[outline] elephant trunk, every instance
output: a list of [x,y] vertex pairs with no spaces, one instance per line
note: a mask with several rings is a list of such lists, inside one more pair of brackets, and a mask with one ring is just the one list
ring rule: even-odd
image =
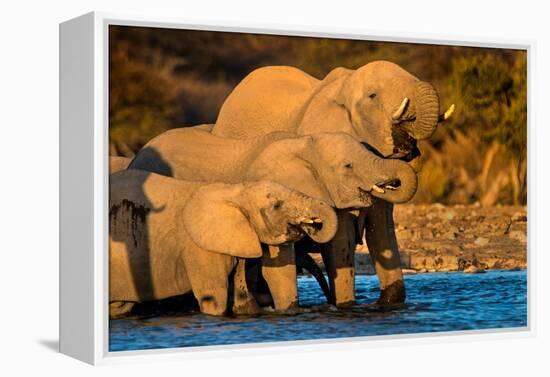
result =
[[335,235],[337,228],[337,217],[333,208],[324,202],[304,195],[302,199],[305,203],[306,210],[303,214],[303,216],[299,221],[301,229],[310,237],[315,241],[319,243],[325,243],[331,240]]
[[420,140],[426,139],[432,136],[436,129],[439,118],[439,97],[436,91],[432,85],[426,82],[421,81],[416,84],[415,95],[415,107],[416,119],[411,127],[410,133],[415,139]]
[[329,303],[331,298],[330,292],[330,288],[321,269],[314,260],[309,253],[305,252],[296,252],[296,263],[297,267],[305,269],[310,272],[312,276],[316,279],[324,294]]
[[374,174],[370,172],[371,177],[370,181],[374,181],[374,186],[371,186],[372,189],[371,194],[376,197],[392,203],[403,203],[409,201],[416,193],[418,181],[417,175],[410,165],[403,161],[392,159],[383,159],[376,157]]

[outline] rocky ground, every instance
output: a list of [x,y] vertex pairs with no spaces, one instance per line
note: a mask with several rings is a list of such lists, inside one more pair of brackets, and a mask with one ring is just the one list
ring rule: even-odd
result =
[[[511,270],[527,268],[527,209],[523,206],[496,206],[484,208],[477,205],[462,205],[446,206],[439,204],[430,205],[395,205],[394,216],[397,237],[401,254],[402,265],[405,273],[462,271],[467,272],[482,272],[488,269]],[[366,244],[358,246],[356,254],[356,270],[358,274],[375,274]]]

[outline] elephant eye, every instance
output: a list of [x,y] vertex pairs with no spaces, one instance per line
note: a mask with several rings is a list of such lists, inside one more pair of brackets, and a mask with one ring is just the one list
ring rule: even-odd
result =
[[348,169],[352,169],[353,168],[353,164],[350,162],[351,163],[347,163],[343,166]]
[[277,200],[273,205],[273,209],[275,209],[276,210],[281,208],[283,204],[283,201],[279,200]]
[[369,93],[369,98],[373,99],[377,96],[376,93],[371,93],[370,95]]

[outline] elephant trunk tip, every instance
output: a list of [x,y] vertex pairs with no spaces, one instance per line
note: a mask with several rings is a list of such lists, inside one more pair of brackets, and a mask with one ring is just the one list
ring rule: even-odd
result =
[[416,192],[418,183],[418,178],[416,173],[413,168],[403,161],[396,160],[386,161],[392,165],[390,178],[375,184],[371,187],[371,194],[376,197],[393,203],[403,203],[409,201],[413,197]]
[[330,241],[335,235],[337,227],[337,219],[334,210],[329,206],[323,203],[323,204],[316,206],[317,208],[311,216],[305,216],[299,219],[300,226],[304,232],[316,242],[323,243]]

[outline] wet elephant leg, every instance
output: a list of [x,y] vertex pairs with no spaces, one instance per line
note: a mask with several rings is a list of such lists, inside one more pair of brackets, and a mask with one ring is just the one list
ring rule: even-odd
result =
[[256,301],[248,288],[246,280],[245,259],[238,259],[234,272],[233,279],[233,305],[232,310],[234,314],[241,315],[250,315],[259,313],[260,309]]
[[393,218],[393,204],[375,198],[373,205],[366,209],[365,230],[365,236],[370,255],[374,265],[380,284],[381,293],[377,303],[381,305],[391,305],[403,303],[405,300],[405,289],[402,272],[400,256],[396,239]]
[[268,285],[274,304],[276,310],[283,311],[298,307],[297,278],[294,245],[266,246],[264,248],[264,253],[262,259],[262,274]]
[[330,242],[325,245],[322,255],[325,266],[329,279],[331,298],[331,303],[340,306],[347,306],[352,305],[355,301],[355,225],[352,215],[346,211],[337,211],[338,219],[338,228],[335,236]]

